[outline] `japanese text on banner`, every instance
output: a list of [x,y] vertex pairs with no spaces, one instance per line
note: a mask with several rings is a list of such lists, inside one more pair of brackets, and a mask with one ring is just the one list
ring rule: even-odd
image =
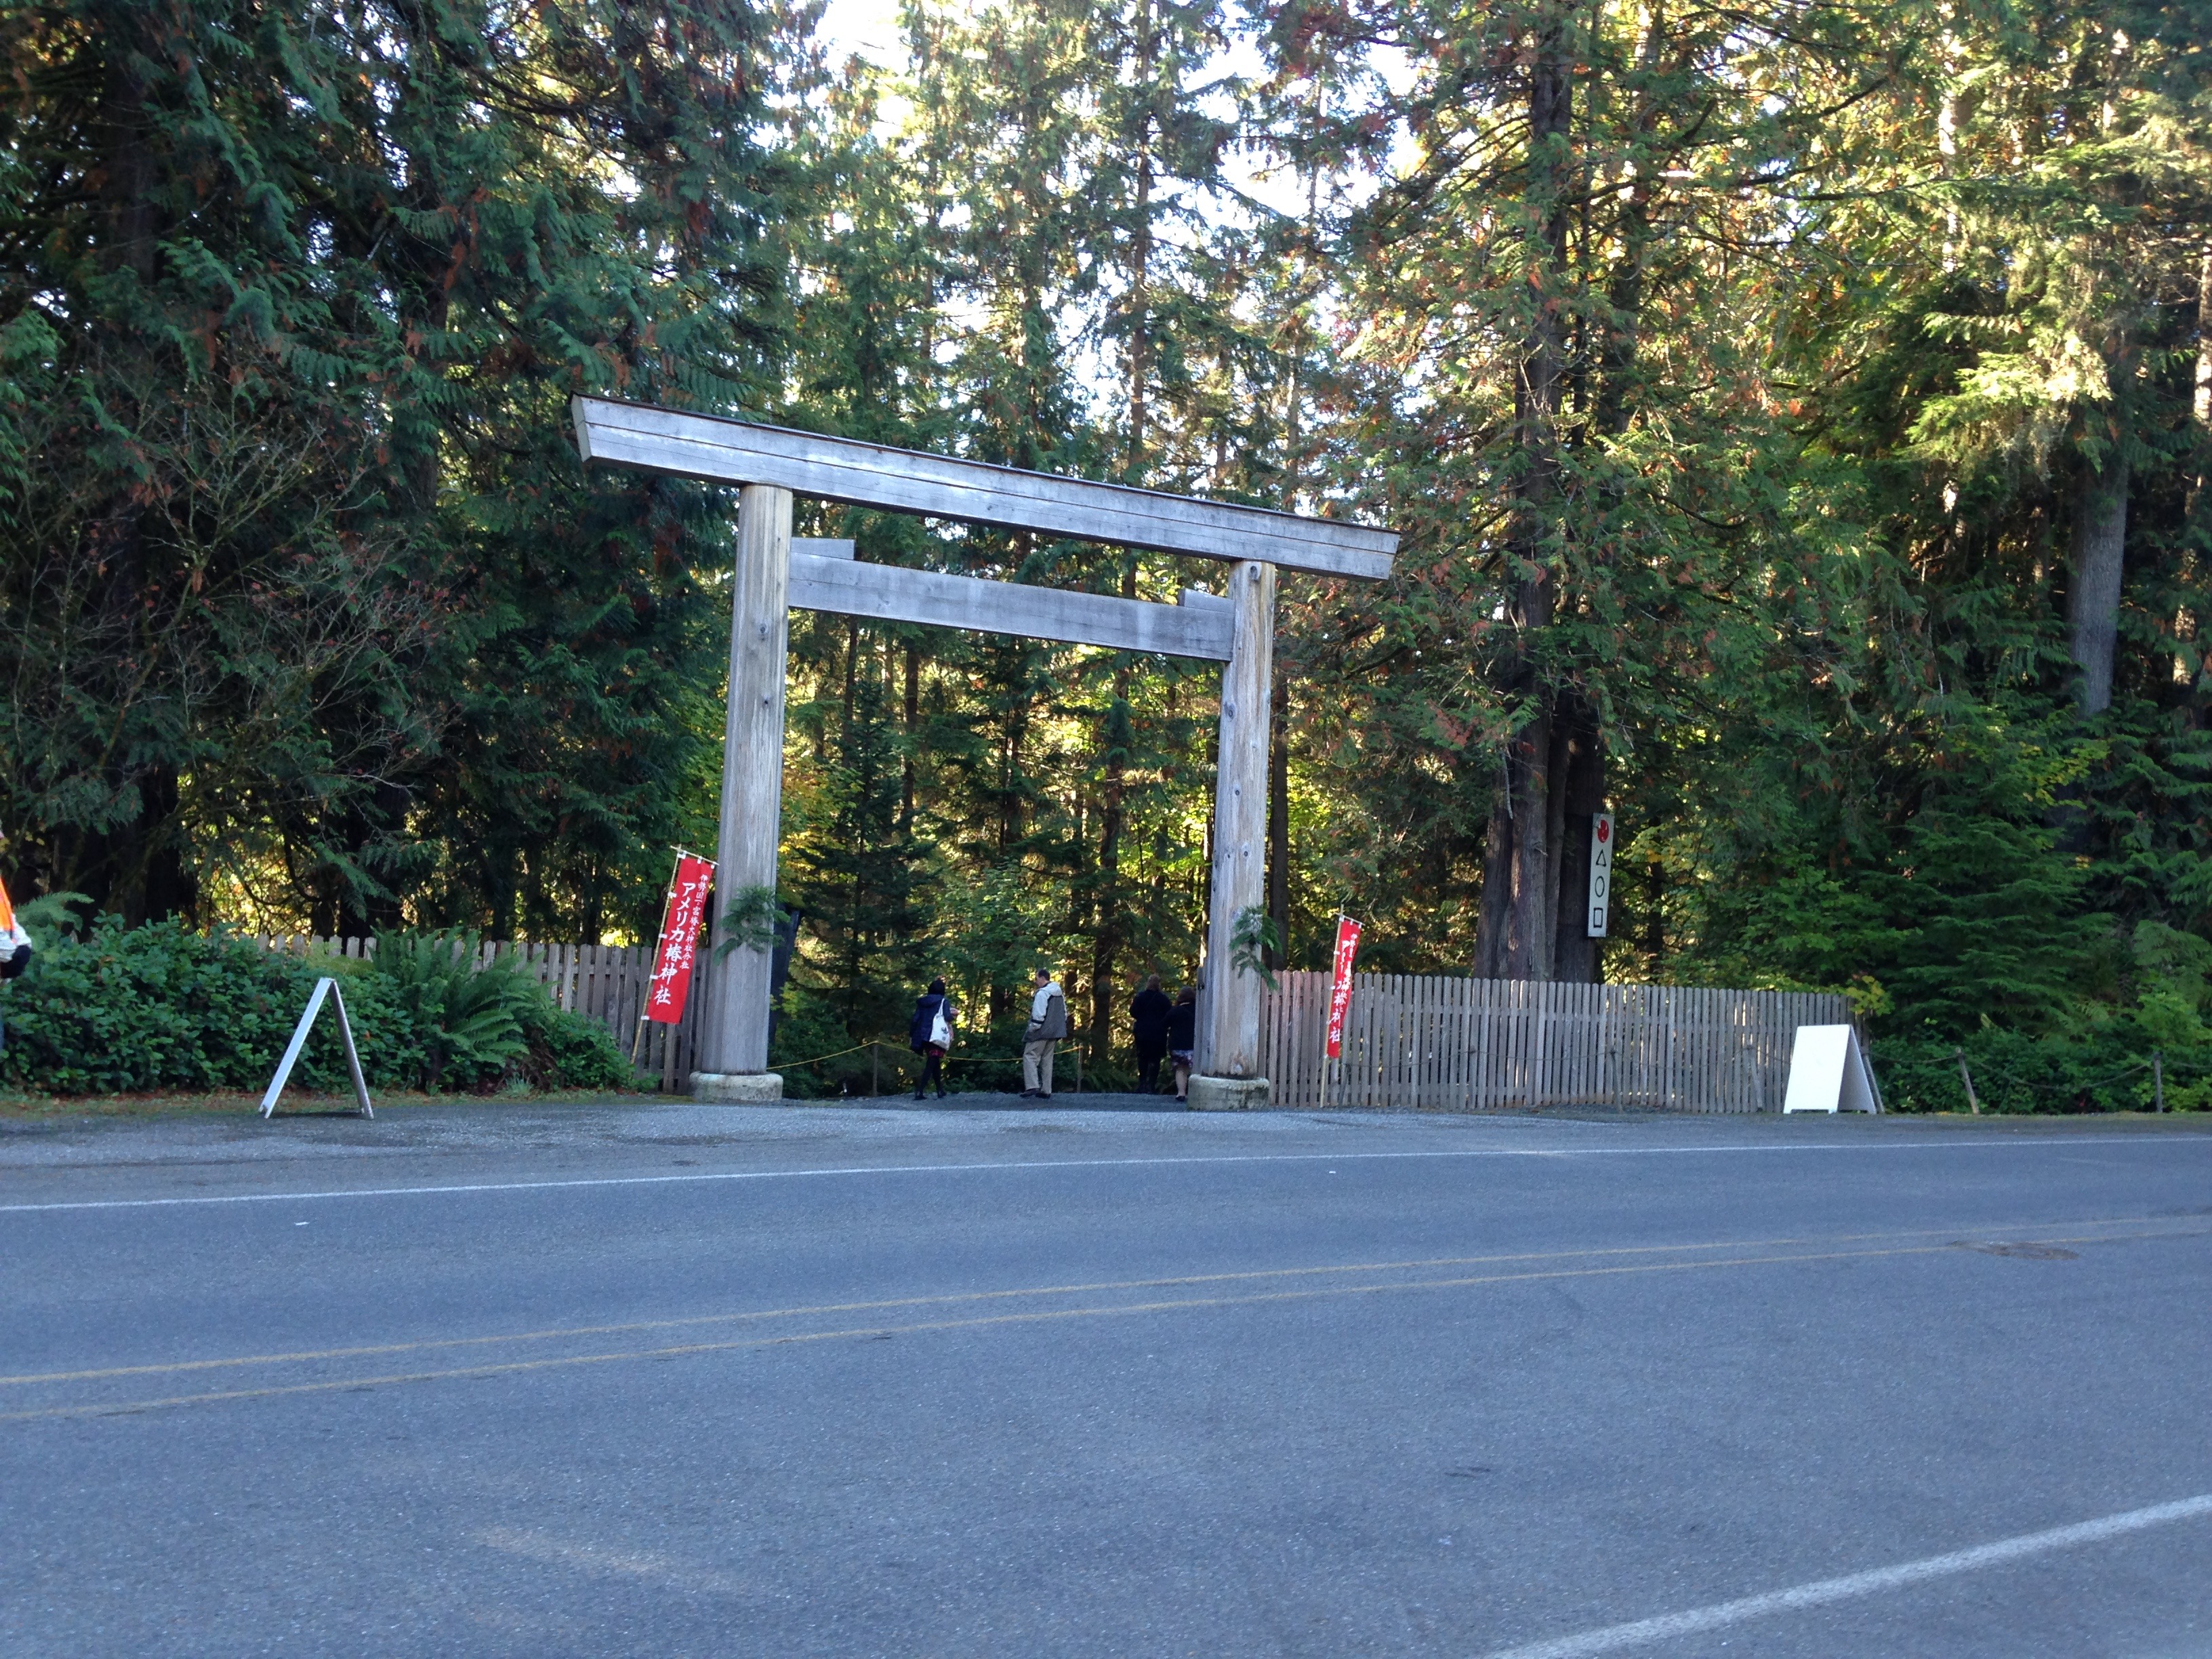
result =
[[687,854],[680,854],[671,884],[647,996],[647,1018],[658,1023],[674,1024],[681,1020],[685,1008],[696,954],[698,937],[715,870],[714,862]]
[[1326,1032],[1326,1058],[1340,1058],[1343,1029],[1352,990],[1353,969],[1362,925],[1346,915],[1340,918],[1333,962],[1333,979]]

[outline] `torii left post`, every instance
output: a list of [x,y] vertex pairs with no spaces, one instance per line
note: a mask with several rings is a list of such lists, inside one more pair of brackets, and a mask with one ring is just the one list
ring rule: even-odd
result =
[[726,918],[731,908],[776,889],[784,739],[793,495],[790,489],[749,483],[739,492],[715,897],[696,1068],[690,1079],[694,1100],[753,1103],[781,1098],[782,1078],[769,1069],[771,954],[734,938]]

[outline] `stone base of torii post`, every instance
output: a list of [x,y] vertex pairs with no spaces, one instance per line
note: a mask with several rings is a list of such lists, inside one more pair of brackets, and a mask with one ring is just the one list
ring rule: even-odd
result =
[[1223,672],[1207,940],[1200,983],[1195,1063],[1187,1097],[1192,1110],[1248,1109],[1267,1105],[1270,1089],[1260,1065],[1261,978],[1250,966],[1240,969],[1233,960],[1233,941],[1240,918],[1259,919],[1265,902],[1266,841],[1276,569],[1271,563],[1249,560],[1234,565],[1227,594],[1233,613],[1231,653]]

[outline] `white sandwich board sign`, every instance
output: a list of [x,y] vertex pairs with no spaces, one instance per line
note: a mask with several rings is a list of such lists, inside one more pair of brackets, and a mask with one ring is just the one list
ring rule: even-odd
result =
[[1848,1024],[1798,1026],[1796,1034],[1783,1113],[1852,1111],[1879,1113],[1882,1110],[1879,1091],[1853,1027]]
[[265,1119],[272,1115],[279,1098],[303,1049],[326,996],[334,1005],[349,1078],[361,1115],[373,1118],[374,1114],[343,997],[335,978],[319,977],[263,1100],[259,1114]]
[[1613,863],[1613,818],[1608,811],[1593,814],[1589,881],[1588,938],[1607,938],[1611,877]]

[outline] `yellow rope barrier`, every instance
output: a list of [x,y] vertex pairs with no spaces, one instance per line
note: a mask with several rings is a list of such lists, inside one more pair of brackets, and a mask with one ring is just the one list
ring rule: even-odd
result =
[[[843,1049],[806,1059],[771,1060],[772,1067],[798,1066],[809,1065],[875,1048],[890,1048],[896,1053],[907,1053],[912,1051],[879,1039],[867,1042]],[[970,1063],[999,1063],[1011,1065],[1018,1063],[1017,1057],[985,1054],[955,1055],[948,1054],[942,1057],[942,1064]]]
[[[890,1048],[896,1053],[911,1053],[910,1049],[878,1039],[805,1060],[775,1060],[771,1063],[776,1066],[808,1065],[874,1048]],[[945,1064],[989,1060],[1004,1057],[979,1054],[956,1056],[948,1054],[942,1058]],[[1006,1058],[1006,1063],[1015,1063],[1012,1058]]]

